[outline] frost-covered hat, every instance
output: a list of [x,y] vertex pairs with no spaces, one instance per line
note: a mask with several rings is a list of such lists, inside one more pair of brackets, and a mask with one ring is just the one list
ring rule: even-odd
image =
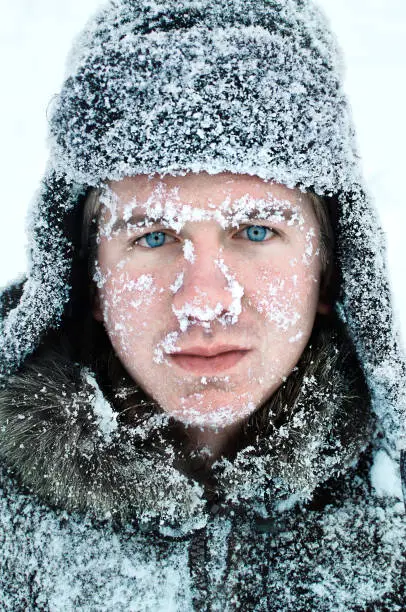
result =
[[253,0],[141,2],[114,1],[92,22],[77,42],[71,56],[67,80],[54,106],[51,122],[53,161],[59,171],[80,184],[97,184],[103,179],[150,172],[168,173],[229,171],[252,174],[293,186],[298,185],[324,192],[350,188],[356,172],[356,162],[347,110],[339,82],[340,72],[333,40],[321,16],[310,2]]
[[337,262],[342,279],[337,309],[348,328],[369,383],[376,413],[392,450],[400,437],[404,408],[404,368],[393,323],[384,255],[384,241],[374,210],[362,187],[349,110],[341,85],[341,65],[334,40],[321,13],[307,0],[112,0],[92,19],[76,42],[61,93],[53,103],[50,120],[51,160],[35,202],[31,225],[31,262],[23,292],[17,299],[11,290],[3,293],[2,310],[12,307],[3,322],[0,347],[2,375],[7,375],[20,367],[52,327],[58,327],[72,297],[72,261],[75,251],[74,234],[81,222],[77,214],[89,187],[129,175],[159,173],[181,174],[192,171],[247,173],[335,198],[337,205]]

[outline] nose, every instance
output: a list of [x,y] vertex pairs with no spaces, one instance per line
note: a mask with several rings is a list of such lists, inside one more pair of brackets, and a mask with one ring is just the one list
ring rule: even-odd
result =
[[184,261],[183,281],[173,297],[172,310],[178,319],[183,330],[190,324],[199,323],[206,327],[210,327],[211,322],[217,320],[224,324],[236,322],[241,311],[241,299],[243,295],[243,289],[233,273],[225,262],[220,248],[210,248],[207,243],[200,246],[194,244],[194,257]]

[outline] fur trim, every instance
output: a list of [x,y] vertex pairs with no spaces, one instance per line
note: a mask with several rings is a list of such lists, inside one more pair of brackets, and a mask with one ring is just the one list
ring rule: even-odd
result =
[[[59,353],[49,351],[31,360],[20,373],[10,378],[6,389],[0,390],[0,440],[2,457],[24,486],[52,505],[72,511],[88,512],[100,519],[111,517],[126,521],[136,519],[142,523],[158,522],[185,531],[203,526],[206,520],[203,488],[177,470],[175,447],[161,438],[160,444],[152,444],[150,433],[168,432],[168,417],[150,414],[133,427],[120,421],[119,415],[105,398],[89,370],[69,361]],[[268,411],[268,427],[258,434],[255,444],[240,451],[234,461],[221,461],[215,468],[217,491],[221,498],[238,502],[263,498],[270,490],[275,502],[295,493],[300,498],[308,498],[319,484],[346,470],[357,457],[370,438],[371,426],[368,397],[359,397],[358,373],[350,372],[351,360],[342,345],[332,342],[331,333],[306,353],[307,362],[288,378],[301,386],[293,411],[288,415],[284,424],[275,424],[275,413],[284,389],[261,411]]]
[[146,452],[144,441],[147,429],[162,426],[164,419],[158,416],[146,423],[143,432],[120,424],[110,404],[104,398],[94,378],[89,371],[66,360],[58,353],[49,353],[46,357],[32,361],[21,373],[10,378],[7,388],[0,392],[0,432],[1,454],[23,484],[48,503],[71,511],[88,512],[99,519],[117,518],[127,520],[136,519],[142,523],[154,523],[157,519],[187,530],[193,527],[201,527],[203,504],[201,488],[176,471],[173,465],[173,450],[169,447],[156,453]]

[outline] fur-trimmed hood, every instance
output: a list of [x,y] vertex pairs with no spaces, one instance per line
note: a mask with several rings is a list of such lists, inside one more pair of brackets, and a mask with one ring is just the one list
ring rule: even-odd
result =
[[[10,377],[6,388],[0,392],[0,434],[1,454],[21,483],[53,506],[87,513],[101,520],[112,518],[121,522],[136,521],[145,528],[159,525],[163,530],[174,529],[182,533],[203,527],[207,519],[207,497],[203,486],[189,475],[181,473],[176,443],[167,434],[169,419],[159,412],[149,413],[137,427],[123,423],[117,410],[105,398],[93,374],[54,350],[49,350],[28,361],[20,373]],[[370,401],[360,372],[347,344],[336,332],[321,332],[313,340],[306,359],[312,364],[305,369],[306,378],[300,381],[300,392],[287,423],[257,436],[253,445],[243,448],[233,460],[223,459],[213,466],[217,503],[247,510],[272,513],[277,507],[311,499],[315,489],[332,478],[338,478],[354,463],[371,440],[374,420],[370,410]],[[133,389],[117,388],[114,393],[115,398],[125,395],[137,396]],[[277,404],[274,400],[269,412],[275,411]],[[295,376],[303,377],[299,367]]]
[[[21,292],[6,290],[0,297],[1,326],[0,349],[1,394],[0,399],[0,455],[26,487],[49,502],[70,509],[92,509],[100,516],[111,514],[146,521],[164,517],[168,523],[201,523],[205,502],[202,487],[175,468],[176,454],[170,444],[147,448],[138,432],[123,426],[86,365],[69,358],[47,343],[51,330],[59,330],[80,314],[80,233],[83,204],[90,187],[137,173],[242,172],[315,192],[335,204],[336,260],[340,283],[335,307],[367,384],[372,411],[351,430],[359,401],[349,401],[349,374],[332,345],[316,365],[315,375],[303,377],[297,407],[286,429],[286,445],[260,439],[254,450],[246,448],[231,462],[224,461],[216,477],[224,499],[241,500],[280,487],[281,500],[293,493],[305,498],[330,476],[343,472],[369,442],[377,453],[383,448],[396,463],[405,440],[405,367],[392,314],[382,232],[373,206],[362,184],[351,119],[341,82],[341,64],[333,38],[323,16],[310,0],[184,0],[180,1],[112,0],[92,19],[75,46],[64,85],[50,112],[51,158],[30,216],[30,265]],[[264,485],[264,479],[276,483],[273,489]]]

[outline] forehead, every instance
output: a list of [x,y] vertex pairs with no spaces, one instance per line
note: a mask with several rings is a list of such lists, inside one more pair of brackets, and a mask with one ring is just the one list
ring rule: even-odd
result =
[[211,210],[218,207],[224,209],[233,207],[233,203],[246,197],[261,200],[272,199],[288,206],[298,206],[302,209],[308,208],[307,196],[296,189],[292,189],[280,184],[264,181],[258,177],[254,176],[225,173],[210,175],[206,173],[194,174],[190,173],[183,176],[154,176],[140,175],[125,178],[120,181],[109,182],[108,186],[116,197],[118,209],[124,208],[130,204],[140,207],[156,202],[166,206],[168,202],[172,205],[180,207],[186,205],[203,210]]

